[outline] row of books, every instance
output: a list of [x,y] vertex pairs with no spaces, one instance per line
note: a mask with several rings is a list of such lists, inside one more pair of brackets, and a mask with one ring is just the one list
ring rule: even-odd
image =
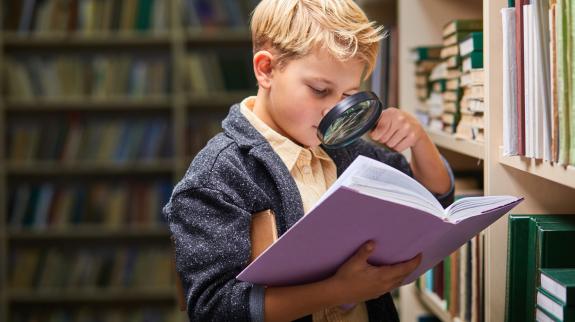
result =
[[163,308],[152,308],[148,307],[139,309],[125,309],[121,310],[115,309],[105,309],[90,307],[82,307],[75,309],[56,309],[52,308],[49,310],[35,310],[28,308],[24,310],[15,309],[12,313],[11,321],[14,322],[109,322],[123,322],[127,321],[134,322],[170,322],[174,321],[174,310]]
[[509,2],[509,7],[502,9],[503,53],[503,73],[504,155],[519,155],[566,165],[575,164],[575,98],[575,67],[574,60],[575,54],[573,32],[575,7],[570,0],[518,0]]
[[13,229],[31,229],[37,231],[49,229],[59,230],[81,226],[98,227],[109,230],[120,229],[126,227],[163,227],[165,222],[162,213],[162,208],[167,202],[171,194],[172,184],[168,181],[152,182],[101,182],[89,184],[82,183],[74,184],[58,184],[47,182],[39,184],[19,183],[9,188],[7,220],[8,226]]
[[168,120],[163,118],[149,118],[125,119],[97,117],[87,118],[71,114],[69,118],[55,118],[40,120],[15,119],[8,124],[7,135],[7,160],[23,162],[32,162],[38,160],[46,160],[67,162],[84,161],[109,161],[119,164],[128,161],[151,161],[171,158],[173,154],[172,130]]
[[[429,297],[435,298],[435,302],[455,320],[457,319],[463,322],[479,322],[484,321],[484,310],[483,306],[484,300],[484,259],[485,239],[483,234],[479,234],[470,240],[432,269],[428,271],[417,280],[416,285],[422,292],[426,292]],[[483,195],[482,172],[458,173],[455,178],[456,199]]]
[[108,248],[73,249],[52,247],[44,248],[18,248],[11,251],[9,257],[8,278],[10,290],[27,290],[58,291],[82,292],[110,290],[169,290],[175,284],[175,276],[172,266],[172,251],[167,247],[149,247],[136,246],[132,247]]
[[183,20],[186,26],[193,29],[210,29],[226,27],[227,28],[238,28],[247,29],[251,13],[258,3],[258,0],[185,0],[184,3],[185,10],[183,10]]
[[158,96],[165,97],[171,90],[171,78],[172,72],[169,59],[163,56],[100,55],[66,55],[50,56],[32,55],[9,56],[6,60],[6,67],[7,79],[12,80],[7,83],[8,97],[18,99],[75,97],[80,98],[102,98],[119,97],[142,98]]
[[252,54],[251,49],[247,48],[243,50],[212,51],[194,52],[188,54],[186,61],[186,65],[189,77],[187,86],[192,93],[199,93],[206,94],[212,92],[256,90],[256,81],[253,74],[252,63]]
[[435,297],[442,309],[448,312],[452,318],[457,318],[461,321],[466,322],[466,321],[473,322],[484,321],[484,291],[482,286],[484,279],[484,235],[478,235],[464,245],[458,250],[444,260],[434,268],[426,272],[423,276],[419,278],[416,285],[424,292],[427,292],[429,296]]
[[419,47],[412,49],[412,59],[416,65],[416,92],[420,103],[416,113],[421,122],[432,130],[445,132],[467,140],[484,141],[483,113],[484,109],[483,88],[483,39],[481,30],[482,20],[454,20],[446,25],[443,30],[443,42],[441,46]]
[[4,30],[15,31],[24,35],[32,33],[69,32],[78,32],[88,35],[97,32],[116,32],[131,31],[157,33],[165,33],[170,27],[170,0],[126,0],[122,1],[110,0],[26,0],[20,1],[8,0],[4,3],[5,17]]
[[[575,215],[510,215],[509,220],[509,229],[506,307],[506,321],[511,322],[520,321],[525,322],[536,321],[575,321],[574,294],[575,287],[573,270],[575,269],[575,254],[569,250],[566,245],[575,245]],[[565,274],[568,269],[572,272]]]

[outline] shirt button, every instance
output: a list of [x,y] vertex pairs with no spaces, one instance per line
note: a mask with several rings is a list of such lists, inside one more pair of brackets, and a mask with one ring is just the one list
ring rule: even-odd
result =
[[303,169],[304,174],[310,174],[311,172],[311,167],[309,166],[304,166]]

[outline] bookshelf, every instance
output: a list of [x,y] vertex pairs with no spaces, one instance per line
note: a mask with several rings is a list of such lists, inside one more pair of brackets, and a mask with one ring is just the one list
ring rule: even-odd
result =
[[[168,229],[163,225],[126,225],[111,228],[96,224],[71,225],[64,227],[10,227],[8,203],[13,189],[19,185],[33,187],[48,183],[56,190],[59,186],[81,182],[91,187],[102,182],[110,184],[141,182],[159,184],[167,180],[174,183],[181,179],[198,147],[209,138],[210,130],[215,129],[231,105],[256,92],[255,80],[251,80],[240,88],[231,89],[226,85],[203,92],[196,92],[191,89],[188,59],[191,52],[251,52],[251,38],[247,26],[229,25],[230,21],[220,21],[211,26],[210,17],[204,17],[192,27],[188,20],[191,10],[189,1],[179,0],[130,1],[101,0],[84,2],[97,6],[79,14],[95,25],[77,26],[73,30],[63,31],[51,27],[44,30],[32,23],[31,31],[20,32],[12,17],[2,22],[0,33],[0,89],[0,204],[0,258],[8,259],[12,249],[20,247],[77,249],[81,251],[104,246],[112,250],[126,246],[151,247],[170,247]],[[128,158],[123,160],[100,158],[72,158],[64,162],[57,159],[34,157],[16,160],[10,154],[12,123],[79,117],[88,124],[90,120],[125,120],[129,123],[141,120],[165,120],[168,125],[167,142],[171,147],[170,153],[161,153],[149,158]],[[117,309],[126,305],[137,310],[149,307],[167,308],[172,312],[168,321],[186,320],[184,314],[178,310],[176,285],[162,288],[103,288],[54,290],[42,288],[27,290],[9,288],[10,260],[0,262],[0,321],[9,321],[30,307],[40,309],[47,305],[53,308],[79,308],[95,305],[99,308]],[[148,90],[134,92],[130,89],[121,93],[115,91],[95,93],[102,89],[91,83],[89,92],[72,95],[66,92],[50,92],[46,83],[41,83],[41,92],[45,95],[16,96],[10,89],[11,84],[6,82],[7,67],[13,67],[16,61],[26,68],[38,63],[33,60],[44,56],[49,58],[43,64],[44,71],[55,67],[61,57],[89,57],[93,73],[100,72],[98,64],[108,63],[120,68],[125,57],[133,65],[144,64],[144,71],[152,81],[138,86],[148,86]],[[128,9],[141,3],[154,3],[164,17],[159,25],[147,29],[118,27],[114,21],[107,20],[105,12]],[[30,1],[17,1],[1,0],[0,5],[0,17],[10,4],[35,3],[40,6],[32,17],[32,21],[49,10],[44,6],[58,0]],[[239,0],[242,18],[247,22],[249,8],[257,4],[255,0]],[[149,75],[161,69],[164,86],[159,89],[151,85],[156,78]],[[197,119],[207,122],[208,130],[197,126]],[[154,67],[154,59],[161,59],[162,67]],[[118,72],[109,76],[117,79],[123,76]],[[102,22],[93,17],[103,17],[109,28]],[[63,82],[63,78],[56,77],[56,81]],[[121,22],[130,17],[121,16]],[[127,191],[133,193],[131,185]]]
[[537,176],[552,182],[558,183],[570,188],[575,189],[575,167],[571,166],[563,166],[519,156],[504,156],[500,152],[499,162],[504,166]]
[[[398,2],[398,19],[400,38],[400,104],[401,108],[413,109],[416,105],[416,97],[413,92],[415,82],[413,62],[409,60],[409,50],[417,46],[441,44],[442,39],[441,32],[444,25],[452,19],[483,18],[485,89],[485,144],[481,146],[470,142],[460,141],[434,133],[430,133],[434,142],[444,150],[450,151],[448,159],[453,164],[457,164],[459,159],[471,157],[483,159],[479,169],[483,171],[484,185],[484,194],[489,195],[507,194],[525,197],[525,201],[513,210],[514,214],[558,214],[575,212],[575,172],[572,166],[565,167],[521,157],[502,157],[503,119],[502,40],[501,15],[500,10],[508,5],[506,0],[489,1],[485,0],[462,1],[448,0],[429,1],[407,0]],[[485,299],[484,305],[485,321],[503,321],[505,312],[505,298],[507,247],[508,238],[507,215],[485,231],[485,253],[484,258],[485,272],[483,288]],[[414,321],[416,317],[408,313],[416,308],[425,308],[443,321],[452,321],[451,316],[430,295],[416,289],[413,284],[401,289],[400,308],[402,321]]]
[[121,290],[99,291],[84,291],[76,293],[68,292],[27,292],[25,291],[11,292],[9,298],[10,302],[21,304],[33,304],[86,303],[93,304],[130,303],[150,303],[165,302],[170,303],[173,299],[173,294],[177,291],[174,289],[167,289],[165,290],[147,290],[129,291]]
[[470,141],[459,139],[445,133],[429,130],[428,131],[429,135],[435,144],[439,147],[451,150],[460,154],[472,157],[480,160],[484,160],[484,144],[474,141]]
[[441,303],[440,299],[435,294],[428,291],[418,289],[414,288],[415,295],[421,302],[425,307],[428,310],[432,313],[439,319],[443,322],[461,322],[460,318],[452,318],[445,310]]

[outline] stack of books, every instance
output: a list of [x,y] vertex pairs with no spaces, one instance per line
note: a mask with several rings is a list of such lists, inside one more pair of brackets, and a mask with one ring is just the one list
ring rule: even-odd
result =
[[462,72],[462,66],[463,58],[461,54],[460,45],[471,33],[482,30],[482,20],[454,20],[445,25],[443,32],[443,46],[440,57],[444,62],[446,69],[444,73],[446,81],[446,91],[442,94],[444,110],[442,117],[443,125],[443,131],[451,134],[456,133],[457,126],[461,117],[460,110],[463,93],[461,81],[469,79]]
[[[569,275],[564,276],[564,271],[575,269],[575,253],[564,250],[565,245],[575,245],[575,215],[510,215],[509,222],[508,260],[506,306],[506,321],[510,322],[551,321],[575,321],[573,313],[573,277],[568,281]],[[566,290],[571,289],[571,294],[557,292],[562,288]]]
[[456,130],[456,136],[461,138],[483,142],[484,140],[484,88],[483,65],[483,32],[471,32],[459,45],[461,61],[461,68],[462,74],[460,78],[460,84],[462,93],[462,97],[460,103],[460,120]]
[[537,295],[536,320],[540,321],[563,321],[561,322],[575,321],[575,269],[540,269],[540,285]]
[[415,70],[415,77],[416,93],[419,103],[416,109],[416,115],[422,124],[426,126],[432,127],[435,120],[441,117],[442,109],[441,94],[445,87],[445,81],[436,77],[432,81],[432,75],[437,74],[432,72],[439,67],[441,46],[430,46],[428,47],[417,47],[411,50],[411,56],[416,65]]

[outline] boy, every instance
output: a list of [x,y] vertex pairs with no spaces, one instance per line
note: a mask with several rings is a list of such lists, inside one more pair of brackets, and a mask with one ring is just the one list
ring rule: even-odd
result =
[[[388,151],[361,140],[343,149],[323,150],[316,135],[317,127],[322,117],[341,99],[358,91],[360,83],[371,71],[376,58],[381,29],[373,27],[359,7],[351,0],[262,0],[254,11],[251,24],[254,48],[253,67],[259,88],[256,97],[250,97],[233,106],[222,124],[224,132],[215,136],[195,158],[185,176],[174,189],[172,197],[164,210],[175,240],[177,268],[181,275],[187,299],[188,315],[192,321],[350,321],[397,321],[398,317],[389,291],[401,285],[402,280],[418,266],[421,256],[397,265],[375,267],[366,262],[375,247],[386,247],[367,242],[332,277],[313,283],[289,287],[268,287],[239,281],[234,278],[250,261],[250,226],[252,214],[270,208],[275,214],[279,236],[304,215],[351,162],[360,154],[385,162],[414,177],[446,203],[451,199],[453,190],[449,168],[414,117],[395,108],[385,110],[377,126],[370,134],[373,139],[396,151]],[[412,160],[411,166],[399,152],[411,148]],[[344,310],[340,304],[357,303],[350,309]]]

